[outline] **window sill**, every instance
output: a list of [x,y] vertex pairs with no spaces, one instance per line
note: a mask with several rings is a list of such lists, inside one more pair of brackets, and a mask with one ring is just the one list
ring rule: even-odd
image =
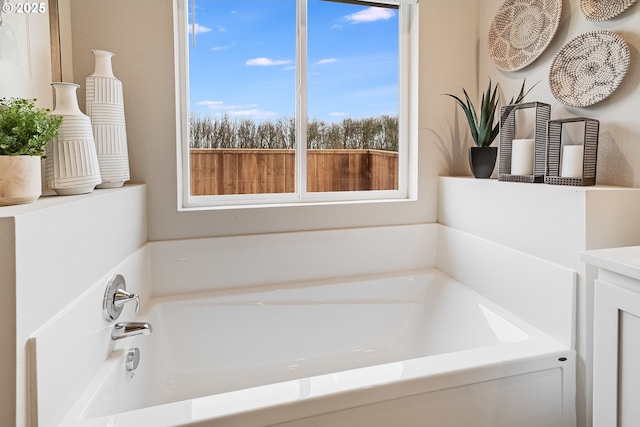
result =
[[204,202],[200,206],[197,202],[187,206],[179,206],[178,211],[182,212],[205,211],[251,210],[256,209],[270,209],[291,208],[329,206],[358,206],[365,205],[374,206],[392,204],[408,204],[417,202],[417,198],[411,197],[406,198],[388,198],[357,200],[345,200],[341,201],[333,200],[314,200],[285,202],[279,201],[271,203],[267,202],[255,202],[247,201],[247,203],[213,205],[209,202]]

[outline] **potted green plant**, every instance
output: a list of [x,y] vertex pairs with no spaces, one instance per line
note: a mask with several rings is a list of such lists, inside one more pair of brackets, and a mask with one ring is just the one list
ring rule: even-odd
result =
[[[493,86],[490,79],[486,92],[482,96],[479,114],[478,113],[465,89],[463,87],[464,101],[454,94],[444,94],[455,99],[464,112],[469,126],[472,137],[476,146],[470,148],[470,164],[475,177],[478,178],[489,178],[493,172],[497,156],[497,147],[491,147],[491,145],[499,133],[499,119],[496,123],[496,112],[498,108],[500,95],[498,91],[499,83]],[[507,105],[520,103],[535,85],[525,91],[526,78],[517,97],[511,99]]]
[[63,120],[62,116],[53,116],[48,114],[49,110],[35,107],[36,99],[12,98],[1,98],[0,103],[0,205],[10,205],[34,202],[42,193],[41,178],[41,159],[44,155],[45,147],[58,133],[58,129]]

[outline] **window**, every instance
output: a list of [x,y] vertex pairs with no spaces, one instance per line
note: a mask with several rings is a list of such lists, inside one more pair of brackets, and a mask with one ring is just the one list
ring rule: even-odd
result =
[[221,206],[391,199],[407,199],[410,183],[410,150],[416,139],[415,120],[411,118],[416,66],[416,35],[411,24],[417,12],[414,0],[384,0],[363,2],[350,0],[178,0],[177,67],[178,82],[182,192],[182,207]]

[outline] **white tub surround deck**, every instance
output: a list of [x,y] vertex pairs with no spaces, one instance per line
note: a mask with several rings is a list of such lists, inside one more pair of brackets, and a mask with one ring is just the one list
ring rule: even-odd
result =
[[[295,284],[154,299],[139,317],[155,326],[152,336],[130,338],[116,348],[140,347],[142,361],[133,379],[123,368],[122,354],[110,358],[64,421],[62,426],[129,426],[218,425],[222,426],[307,425],[345,425],[348,420],[383,426],[396,419],[412,425],[407,415],[394,414],[392,418],[380,417],[380,409],[401,400],[404,414],[414,400],[430,409],[420,408],[426,426],[452,426],[471,422],[478,426],[525,425],[530,422],[569,427],[573,418],[573,398],[574,352],[436,269],[408,274]],[[362,414],[364,405],[382,405]],[[451,406],[443,411],[439,408],[442,398]],[[346,411],[340,418],[330,413]],[[476,408],[465,407],[473,401]]]
[[[114,267],[31,336],[29,343],[30,373],[29,425],[48,426],[156,425],[293,426],[341,425],[526,426],[575,426],[575,270],[517,249],[507,242],[463,230],[472,225],[453,215],[452,204],[461,203],[459,189],[449,188],[442,192],[443,220],[460,227],[426,224],[150,242]],[[102,299],[107,281],[118,272],[126,277],[128,290],[141,294],[143,311],[137,317],[128,306],[119,320],[151,322],[153,334],[113,341],[109,337],[114,325],[102,319]],[[133,346],[141,349],[141,363],[133,379],[124,369],[124,353]],[[520,236],[527,240],[533,227],[522,218]],[[442,180],[446,187],[457,187],[463,180]],[[481,183],[471,180],[463,184],[478,186],[509,183]],[[567,202],[554,188],[555,203]],[[612,195],[596,191],[597,200]],[[501,186],[500,191],[523,191]],[[518,199],[518,209],[527,201]]]
[[[438,223],[565,267],[577,273],[577,291],[575,341],[578,355],[577,366],[577,405],[579,426],[590,426],[592,410],[591,397],[593,386],[591,379],[592,370],[594,282],[597,269],[587,266],[580,258],[580,253],[585,250],[640,245],[640,228],[637,224],[640,213],[640,188],[611,187],[605,186],[578,187],[538,184],[527,184],[468,178],[440,177],[439,184]],[[490,295],[472,285],[471,280],[463,267],[472,259],[489,259],[480,252],[467,250],[465,253],[451,251],[451,257],[457,267],[456,272],[448,271],[438,260],[438,265],[457,279],[503,305],[506,299],[528,300],[527,293],[536,288],[522,288],[523,293],[497,292],[500,287],[495,287]],[[493,257],[483,268],[476,266],[475,271],[504,269],[515,264]],[[548,311],[538,305],[534,310],[541,314]],[[550,293],[546,301],[553,303],[557,299]],[[515,311],[523,317],[532,320]]]
[[[37,418],[28,418],[29,411],[35,411],[35,387],[33,381],[35,374],[29,364],[28,341],[38,330],[61,316],[85,297],[86,293],[107,273],[147,243],[146,210],[146,185],[128,184],[120,188],[95,191],[89,194],[74,196],[43,196],[34,203],[0,208],[0,287],[2,294],[0,301],[0,406],[0,426],[37,426]],[[69,366],[60,383],[52,383],[60,401],[74,396],[86,386],[88,375],[95,373],[95,365],[84,371],[86,361],[104,358],[98,346],[58,351],[51,355],[55,361],[59,355],[65,358],[65,367]],[[80,328],[70,328],[57,344],[58,350],[63,348],[68,339],[78,339],[84,331]],[[72,325],[86,324],[92,325],[90,317],[79,315],[71,320]],[[137,282],[137,277],[129,272],[130,280]],[[59,384],[65,384],[64,393],[60,391]]]
[[[101,277],[85,292],[77,292],[66,307],[29,336],[29,425],[206,425],[242,426],[393,425],[555,426],[574,427],[575,367],[575,270],[517,249],[499,233],[492,240],[458,216],[454,203],[468,211],[460,197],[467,188],[497,184],[505,192],[540,191],[536,188],[516,189],[507,183],[479,183],[474,180],[442,179],[442,220],[450,225],[425,224],[149,242],[113,267],[101,269]],[[108,279],[119,272],[125,276],[128,290],[141,294],[143,311],[137,317],[127,305],[119,321],[150,321],[154,330],[151,335],[111,341],[112,324],[102,318],[102,299]],[[531,216],[519,216],[518,228],[509,221],[508,228],[525,242],[533,236],[550,241],[537,232]],[[124,368],[124,353],[133,346],[141,348],[141,364],[132,380]],[[552,190],[556,204],[580,205],[581,190]],[[600,199],[627,197],[627,192],[593,192]],[[518,198],[513,205],[528,211],[526,199]],[[405,280],[409,277],[431,277],[425,282]],[[148,372],[154,368],[158,374],[152,384]],[[107,401],[110,390],[116,397]]]

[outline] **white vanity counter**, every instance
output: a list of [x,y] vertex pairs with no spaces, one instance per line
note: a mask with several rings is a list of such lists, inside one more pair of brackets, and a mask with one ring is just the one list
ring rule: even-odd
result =
[[623,247],[606,249],[592,250],[586,251],[581,254],[581,260],[600,269],[626,276],[633,279],[640,280],[640,246]]
[[640,406],[636,404],[640,399],[640,386],[637,380],[640,376],[640,366],[637,362],[640,358],[640,342],[637,338],[640,334],[640,245],[581,252],[581,260],[598,267],[598,277],[595,281],[594,300],[593,394],[593,427],[619,426],[624,427],[632,427],[640,425]]

